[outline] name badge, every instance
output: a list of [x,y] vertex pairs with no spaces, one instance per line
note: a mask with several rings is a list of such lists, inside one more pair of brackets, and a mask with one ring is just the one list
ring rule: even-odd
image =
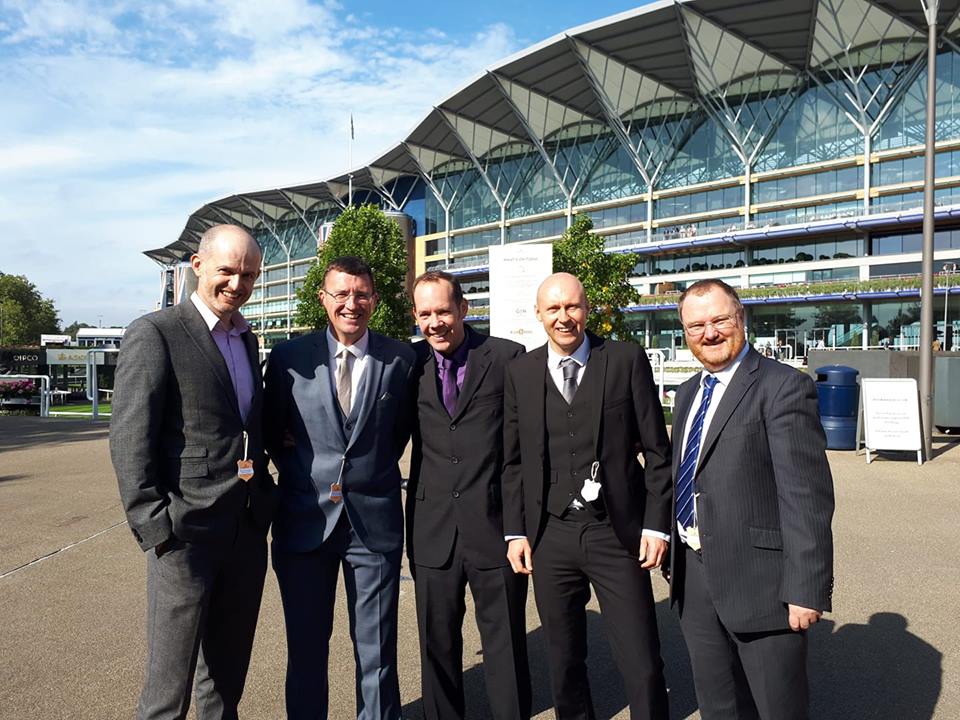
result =
[[331,484],[330,489],[330,493],[329,498],[332,502],[337,503],[342,502],[342,487],[339,481]]
[[595,479],[599,470],[600,462],[594,461],[591,467],[591,473],[590,477],[584,480],[580,493],[583,499],[588,502],[592,502],[597,500],[600,492],[601,483]]
[[701,545],[698,527],[692,526],[685,528],[686,536],[686,544],[695,551],[700,551]]
[[244,459],[237,462],[238,468],[238,477],[244,481],[250,481],[254,476],[253,460],[248,459]]

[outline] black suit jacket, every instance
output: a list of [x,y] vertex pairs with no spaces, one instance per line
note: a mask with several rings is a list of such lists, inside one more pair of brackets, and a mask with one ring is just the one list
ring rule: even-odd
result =
[[[251,331],[242,334],[253,375],[254,396],[246,422],[242,421],[234,388],[226,364],[199,311],[189,300],[170,308],[148,314],[134,321],[125,332],[117,364],[110,430],[110,451],[129,525],[142,550],[151,548],[173,535],[184,540],[199,540],[214,536],[233,536],[239,515],[248,509],[265,531],[272,517],[274,484],[267,468],[261,429],[263,393],[256,339]],[[254,460],[255,477],[248,482],[238,479],[237,461],[243,457],[245,430],[249,437],[248,456]]]
[[[585,373],[599,373],[602,392],[591,399],[590,430],[594,436],[595,459],[600,462],[600,478],[608,515],[617,537],[631,554],[638,554],[642,529],[669,533],[672,498],[671,451],[660,403],[649,362],[642,347],[632,343],[604,340],[588,332],[591,349]],[[545,384],[548,380],[547,349],[544,345],[513,361],[508,367],[505,389],[504,432],[504,530],[507,535],[526,535],[534,548],[540,537],[547,516],[545,501],[548,482],[546,471]],[[644,466],[639,462],[637,453],[644,453]]]
[[[825,453],[826,441],[818,416],[816,386],[807,375],[749,349],[721,399],[704,438],[695,483],[703,562],[711,597],[722,623],[733,632],[763,632],[788,628],[787,603],[826,611],[831,607],[833,557],[831,523],[834,506],[832,477]],[[699,374],[682,385],[677,392],[673,427],[675,477],[682,453],[683,430],[699,385]],[[672,601],[678,600],[684,561],[673,522],[674,540],[671,553]]]
[[414,344],[417,357],[414,374],[416,407],[407,502],[407,552],[412,562],[429,567],[441,567],[449,557],[458,534],[464,551],[479,568],[507,566],[502,517],[501,486],[504,376],[507,363],[524,352],[523,346],[511,341],[479,334],[467,325],[465,341],[470,349],[465,378],[453,417],[448,414],[440,395],[435,354],[426,341]]

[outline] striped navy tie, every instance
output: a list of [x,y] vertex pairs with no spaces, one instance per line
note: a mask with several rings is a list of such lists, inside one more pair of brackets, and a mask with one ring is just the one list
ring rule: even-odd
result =
[[694,479],[698,458],[705,416],[709,407],[717,378],[708,374],[704,379],[704,385],[701,402],[687,437],[677,480],[676,503],[676,515],[678,523],[684,528],[692,527],[694,520]]

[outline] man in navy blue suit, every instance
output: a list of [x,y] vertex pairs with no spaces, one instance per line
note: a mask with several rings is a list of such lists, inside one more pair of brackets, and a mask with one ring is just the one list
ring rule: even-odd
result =
[[399,578],[403,538],[403,516],[398,461],[409,435],[408,398],[415,355],[409,346],[367,330],[378,301],[372,271],[364,260],[348,256],[335,259],[326,268],[320,296],[330,322],[326,330],[290,340],[273,349],[267,369],[264,418],[266,446],[279,472],[279,507],[274,521],[272,555],[283,601],[288,649],[286,704],[288,718],[326,718],[328,701],[328,654],[339,570],[343,570],[357,664],[357,720],[399,720],[401,708],[396,663]]

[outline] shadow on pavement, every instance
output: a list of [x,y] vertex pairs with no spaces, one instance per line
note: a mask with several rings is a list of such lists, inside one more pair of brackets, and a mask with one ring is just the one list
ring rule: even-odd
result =
[[846,624],[837,629],[831,620],[818,622],[810,631],[810,654],[811,716],[824,719],[859,718],[896,718],[900,720],[930,720],[935,717],[935,708],[942,689],[942,654],[935,648],[909,631],[907,618],[897,613],[880,612],[872,615],[867,624]]
[[[589,654],[587,663],[597,720],[609,720],[628,710],[620,674],[607,641],[601,614],[594,610],[587,610],[587,617]],[[697,707],[686,649],[675,614],[664,600],[656,604],[670,702],[670,718],[679,719],[688,717]],[[529,661],[533,687],[532,715],[536,716],[553,708],[549,684],[549,674],[542,628],[538,627],[527,634]],[[492,720],[486,695],[483,664],[479,663],[464,672],[464,688],[466,716],[469,720]],[[422,703],[419,699],[402,707],[402,716],[411,720],[423,720]]]
[[103,439],[108,438],[109,424],[106,420],[44,418],[25,416],[0,416],[0,451],[17,449],[45,444],[56,444]]

